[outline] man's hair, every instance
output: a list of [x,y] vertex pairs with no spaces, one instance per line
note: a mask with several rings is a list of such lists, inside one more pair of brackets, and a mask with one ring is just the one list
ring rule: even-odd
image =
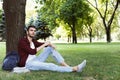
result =
[[27,27],[27,31],[31,28],[35,28],[36,30],[36,26],[31,25]]

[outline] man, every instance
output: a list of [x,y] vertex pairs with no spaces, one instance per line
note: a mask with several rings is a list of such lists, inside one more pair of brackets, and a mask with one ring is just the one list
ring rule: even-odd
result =
[[[80,64],[76,66],[72,67],[71,67],[66,63],[61,55],[55,50],[55,46],[49,42],[42,43],[35,40],[34,38],[36,30],[35,26],[28,26],[26,33],[26,36],[19,41],[18,48],[18,52],[20,56],[20,60],[19,65],[20,67],[24,67],[24,65],[27,69],[32,70],[48,70],[62,72],[71,72],[75,71],[77,72],[81,72],[83,68],[84,68],[86,64],[86,60],[85,60]],[[54,57],[53,58],[62,66],[55,65],[54,63],[46,63],[45,61],[50,54]],[[38,55],[40,56],[36,56],[36,53],[41,50],[44,49],[42,53],[40,54]]]

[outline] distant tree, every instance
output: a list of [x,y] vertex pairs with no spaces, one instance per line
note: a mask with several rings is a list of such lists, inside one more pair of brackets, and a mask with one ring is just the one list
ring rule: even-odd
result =
[[47,37],[52,36],[51,31],[50,29],[49,31],[49,29],[46,22],[40,21],[38,18],[36,21],[35,19],[34,25],[35,23],[36,29],[37,29],[35,38],[38,40],[39,39],[44,39],[45,42]]
[[72,38],[72,43],[77,43],[77,38],[76,34],[77,34],[76,30],[77,28],[76,24],[78,20],[78,18],[82,18],[83,20],[84,16],[85,16],[89,14],[90,8],[88,4],[83,0],[37,0],[35,1],[39,4],[42,4],[42,8],[38,8],[38,10],[37,10],[40,15],[41,15],[42,19],[46,21],[50,27],[50,29],[54,29],[56,27],[60,25],[61,21],[64,21],[64,23],[69,25],[70,30],[71,34],[70,34]]
[[57,39],[58,41],[61,36],[59,34],[55,34],[55,36]]
[[[55,28],[56,26],[60,26],[59,25],[57,22],[58,14],[57,15],[58,10],[57,12],[58,7],[60,4],[60,0],[36,0],[37,5],[38,4],[37,8],[36,6],[38,14],[40,15],[41,21],[47,22],[47,25],[49,26],[49,30],[50,28],[51,30]],[[38,7],[40,6],[38,5],[43,5],[42,7]]]
[[92,24],[94,19],[93,18],[92,16],[88,15],[86,17],[87,19],[85,21],[85,26],[88,31],[88,35],[90,40],[90,43],[92,43],[93,32],[93,28]]
[[88,4],[86,3],[82,0],[66,0],[61,6],[59,12],[60,10],[59,14],[60,12],[59,16],[60,14],[60,20],[63,20],[66,24],[67,22],[70,28],[71,28],[72,36],[72,43],[77,43],[77,38],[76,34],[77,26],[76,25],[79,18],[85,19],[83,18],[87,15],[89,15],[89,11],[91,10]]
[[[95,8],[93,9],[97,9],[96,10],[100,16],[103,22],[104,27],[106,32],[106,39],[109,44],[111,41],[111,25],[115,16],[115,13],[117,9],[120,2],[120,0],[101,0],[97,1],[99,0],[94,0],[95,4],[96,5],[92,4],[89,0],[85,0],[93,7]],[[99,6],[101,3],[103,7],[104,4],[104,8],[101,8],[105,10],[102,11],[100,6],[100,9]]]

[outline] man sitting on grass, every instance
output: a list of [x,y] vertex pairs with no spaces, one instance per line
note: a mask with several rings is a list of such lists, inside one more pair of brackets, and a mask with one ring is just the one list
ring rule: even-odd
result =
[[[18,52],[20,56],[20,60],[19,65],[21,67],[25,67],[30,70],[48,70],[52,71],[65,72],[81,72],[86,65],[86,60],[85,60],[80,64],[76,66],[72,67],[71,67],[66,63],[61,55],[55,50],[55,46],[49,42],[42,43],[35,40],[34,38],[36,31],[36,30],[35,26],[28,26],[26,33],[26,36],[19,41],[18,48]],[[48,58],[48,56],[51,54],[53,57],[61,66],[57,65],[53,63],[48,63],[44,61]],[[37,56],[36,55],[37,52],[43,49],[44,48],[43,52]]]

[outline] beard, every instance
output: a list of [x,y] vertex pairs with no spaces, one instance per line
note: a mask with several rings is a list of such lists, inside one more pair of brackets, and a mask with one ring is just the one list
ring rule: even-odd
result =
[[33,35],[28,34],[29,37],[34,38],[36,36],[31,36]]

